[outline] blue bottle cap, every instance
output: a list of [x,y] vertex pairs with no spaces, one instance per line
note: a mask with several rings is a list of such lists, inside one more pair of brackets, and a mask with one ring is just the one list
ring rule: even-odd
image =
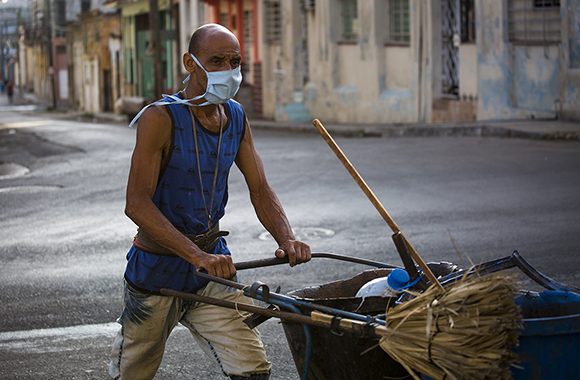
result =
[[387,278],[387,283],[390,288],[394,290],[400,290],[404,289],[409,282],[410,278],[406,270],[397,268],[390,273]]

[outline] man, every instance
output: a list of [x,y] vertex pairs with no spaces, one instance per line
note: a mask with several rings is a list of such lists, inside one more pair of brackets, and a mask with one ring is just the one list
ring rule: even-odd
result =
[[291,266],[309,261],[311,257],[308,245],[296,240],[278,198],[267,183],[261,161],[254,147],[252,136],[243,108],[232,99],[240,85],[240,46],[235,36],[223,26],[208,24],[197,29],[192,35],[188,52],[183,57],[183,63],[190,76],[186,88],[175,96],[169,96],[143,112],[137,127],[137,137],[127,187],[126,214],[140,227],[127,257],[128,261],[125,273],[124,309],[119,321],[122,327],[114,343],[109,372],[113,378],[132,380],[153,378],[162,359],[165,343],[172,329],[178,322],[187,327],[204,350],[231,379],[268,379],[271,366],[266,357],[259,334],[245,325],[239,312],[209,305],[186,302],[174,297],[160,296],[159,290],[165,287],[238,302],[251,302],[239,292],[216,283],[201,280],[193,273],[198,269],[223,278],[234,278],[236,271],[223,236],[228,234],[219,230],[218,221],[223,215],[227,197],[227,180],[230,167],[234,161],[245,177],[257,216],[279,245],[276,256],[287,256]]

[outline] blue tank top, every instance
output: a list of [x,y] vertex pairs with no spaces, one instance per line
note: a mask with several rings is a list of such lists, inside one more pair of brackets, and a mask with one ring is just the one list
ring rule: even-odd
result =
[[[208,231],[208,220],[206,209],[210,211],[213,225],[224,216],[228,195],[228,178],[230,169],[236,158],[245,130],[245,114],[241,105],[232,99],[224,104],[228,121],[222,132],[222,138],[218,157],[218,148],[219,134],[206,130],[196,119],[194,124],[187,106],[182,104],[167,105],[172,121],[172,141],[169,158],[159,177],[158,183],[152,201],[172,224],[182,233],[196,235]],[[125,279],[134,287],[156,293],[163,287],[192,293],[208,283],[194,275],[195,267],[181,257],[157,255],[140,249],[133,245],[128,252]],[[225,239],[221,238],[210,254],[230,254]],[[200,185],[195,148],[193,128],[196,128],[202,182],[203,186]],[[218,159],[219,163],[213,203],[210,207],[215,169]]]

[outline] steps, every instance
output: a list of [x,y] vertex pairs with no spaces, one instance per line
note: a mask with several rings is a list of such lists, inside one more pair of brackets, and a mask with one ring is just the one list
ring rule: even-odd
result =
[[289,121],[299,123],[303,123],[312,121],[312,116],[309,110],[305,107],[304,103],[292,102],[294,103],[288,103],[283,105],[277,110],[276,115],[277,120],[281,119],[285,121]]

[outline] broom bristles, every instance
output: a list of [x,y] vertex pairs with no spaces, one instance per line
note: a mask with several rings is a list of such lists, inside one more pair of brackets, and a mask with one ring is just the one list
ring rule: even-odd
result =
[[512,350],[516,346],[521,326],[521,313],[514,300],[516,285],[512,278],[500,275],[491,275],[482,277],[475,276],[464,278],[442,291],[433,286],[422,293],[412,294],[416,297],[393,308],[387,310],[386,326],[388,331],[380,340],[380,347],[394,359],[403,365],[415,379],[420,379],[415,372],[420,372],[435,379],[511,379],[510,366],[518,359]]

